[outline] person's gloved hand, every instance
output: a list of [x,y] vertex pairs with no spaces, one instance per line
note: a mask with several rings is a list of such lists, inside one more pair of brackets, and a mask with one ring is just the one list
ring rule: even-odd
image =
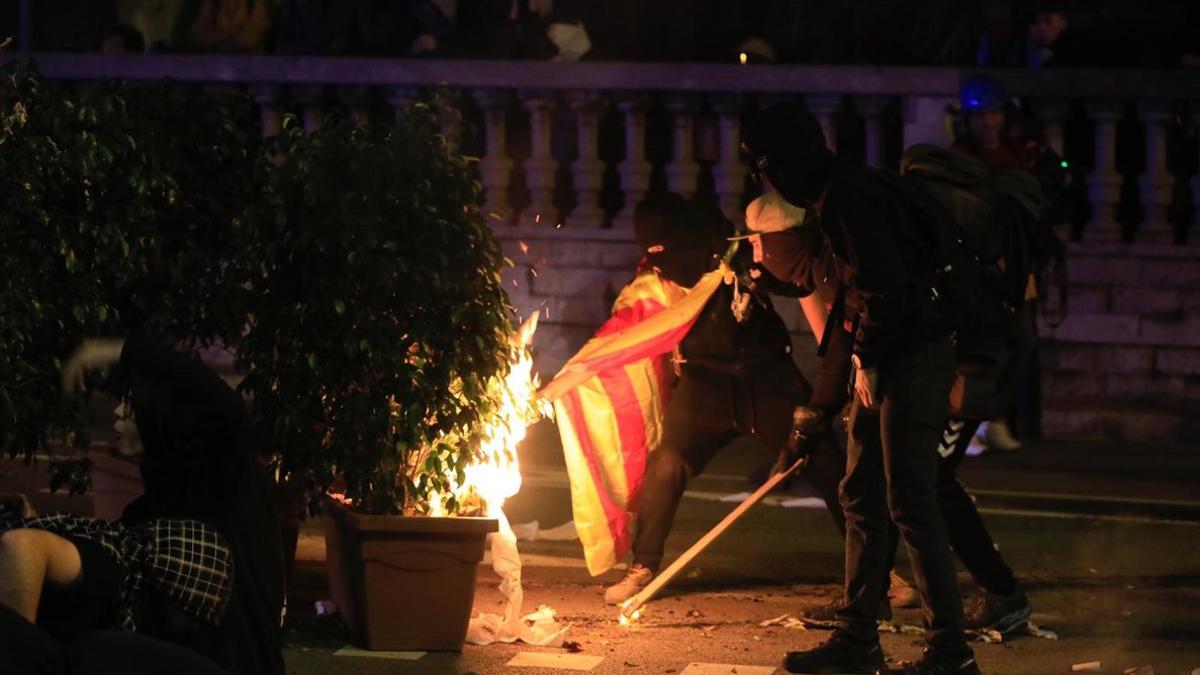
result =
[[755,262],[747,266],[747,276],[752,289],[762,291],[774,295],[797,298],[809,295],[810,291],[802,286],[788,281],[784,281],[775,276],[761,263]]
[[785,471],[803,455],[807,454],[809,450],[808,445],[809,440],[821,432],[826,417],[824,411],[819,409],[805,406],[799,406],[793,412],[793,424],[786,443],[780,450],[775,466],[772,468],[771,475]]

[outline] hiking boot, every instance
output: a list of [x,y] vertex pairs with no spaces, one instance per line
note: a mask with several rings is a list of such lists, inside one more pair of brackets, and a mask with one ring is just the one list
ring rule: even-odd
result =
[[[842,606],[842,600],[836,599],[821,606],[802,612],[800,618],[804,623],[817,628],[834,629],[842,627],[846,623],[837,617],[837,612]],[[892,619],[891,607],[886,603],[880,603],[879,612],[876,620],[889,623]]]
[[961,651],[950,652],[942,650],[927,648],[921,658],[914,662],[903,662],[893,667],[882,668],[878,671],[878,675],[980,675],[980,671],[971,650],[964,646]]
[[916,608],[921,606],[921,600],[920,595],[916,588],[900,575],[893,571],[890,575],[890,587],[888,593],[890,604],[892,608],[901,609]]
[[1004,451],[1014,451],[1019,449],[1023,446],[1011,433],[1006,422],[1002,420],[993,420],[988,423],[985,439],[987,445],[990,449]]
[[969,629],[976,630],[993,629],[1005,636],[1026,623],[1031,613],[1031,605],[1023,592],[1018,588],[1013,594],[1001,595],[985,592],[976,597],[966,612],[965,626]]
[[649,568],[635,563],[628,570],[625,576],[620,581],[606,589],[604,597],[606,604],[617,605],[632,597],[646,587],[654,577],[654,573]]
[[824,643],[810,650],[789,652],[784,656],[783,667],[787,672],[796,673],[873,674],[886,663],[879,643],[861,643],[845,637],[835,635]]

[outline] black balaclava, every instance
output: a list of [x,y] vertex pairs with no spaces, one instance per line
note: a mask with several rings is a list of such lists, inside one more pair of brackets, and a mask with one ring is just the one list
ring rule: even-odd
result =
[[635,207],[633,219],[635,237],[646,253],[647,262],[658,269],[663,278],[685,287],[692,287],[713,265],[713,230],[708,219],[695,205],[676,193],[658,192],[650,195]]
[[834,155],[827,147],[824,133],[814,116],[798,102],[786,102],[770,106],[757,114],[745,137],[743,146],[749,153],[752,166],[760,175],[768,179],[778,192],[789,202],[798,206],[810,206],[820,198],[822,191],[830,179],[834,164]]

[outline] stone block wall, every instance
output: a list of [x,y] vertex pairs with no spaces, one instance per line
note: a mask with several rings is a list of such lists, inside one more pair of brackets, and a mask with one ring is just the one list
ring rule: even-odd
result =
[[1144,440],[1192,440],[1200,430],[1200,252],[1193,246],[1146,246],[1075,244],[1070,247],[1068,266],[1068,316],[1058,327],[1041,322],[1044,426],[1046,433],[1058,436],[1110,437]]

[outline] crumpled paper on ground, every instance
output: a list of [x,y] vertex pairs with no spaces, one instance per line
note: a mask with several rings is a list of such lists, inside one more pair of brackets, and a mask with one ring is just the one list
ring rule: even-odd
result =
[[759,627],[780,626],[787,628],[802,630],[808,630],[804,622],[790,614],[783,614],[783,615],[762,621],[758,624]]
[[498,516],[500,530],[489,535],[493,568],[502,580],[499,587],[506,600],[504,614],[481,613],[470,619],[466,639],[469,644],[485,645],[497,642],[511,643],[519,640],[528,644],[538,646],[561,646],[571,624],[562,625],[557,622],[554,610],[544,605],[534,612],[523,616],[520,614],[523,603],[523,589],[521,585],[521,562],[517,547],[517,538],[502,511]]
[[878,621],[878,632],[885,632],[907,634],[923,634],[925,629],[917,625],[894,623],[890,621]]
[[541,528],[538,520],[525,523],[512,524],[511,528],[515,534],[517,539],[521,541],[533,541],[537,540],[548,541],[574,541],[579,539],[574,520],[568,521],[552,528]]

